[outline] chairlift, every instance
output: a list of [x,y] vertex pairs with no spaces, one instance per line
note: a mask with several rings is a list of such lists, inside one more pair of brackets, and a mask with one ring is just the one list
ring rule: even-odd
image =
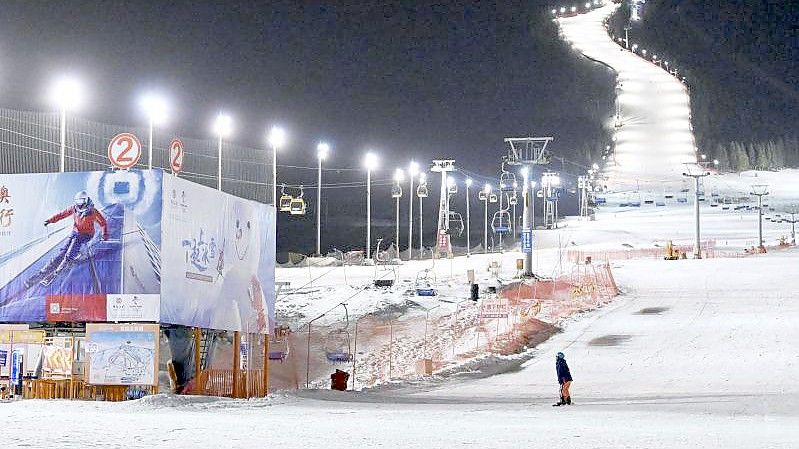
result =
[[294,198],[290,201],[290,215],[305,215],[306,209],[306,204],[303,198],[304,195],[303,186],[300,186],[300,193],[298,197]]
[[417,197],[420,198],[424,198],[428,197],[429,194],[428,189],[426,182],[420,184],[417,188]]
[[463,234],[464,230],[464,221],[461,214],[453,211],[449,211],[449,218],[450,227],[449,231],[452,235],[453,223],[456,225],[455,228],[457,231],[457,236],[459,237]]
[[504,192],[509,192],[514,190],[514,186],[517,182],[516,178],[514,173],[507,171],[503,171],[500,176],[500,190]]
[[480,190],[478,193],[478,199],[481,201],[486,201],[488,197],[488,193],[483,190]]
[[285,186],[283,183],[281,186],[281,195],[279,201],[279,210],[282,212],[291,212],[291,203],[294,198],[290,195],[285,193]]
[[495,234],[504,235],[510,233],[510,227],[512,220],[510,213],[506,210],[500,210],[495,212],[492,218],[491,225],[492,230]]
[[392,198],[401,198],[402,196],[402,189],[400,185],[398,184],[394,184],[393,186],[392,184],[391,194]]
[[512,195],[514,196],[509,196],[508,203],[510,206],[514,206],[518,204],[518,200],[516,195]]
[[350,341],[350,333],[345,329],[338,329],[330,332],[327,337],[324,348],[327,360],[332,363],[346,363],[352,361],[352,355]]
[[489,197],[489,202],[492,203],[497,203],[498,201],[498,195],[495,193],[491,193]]

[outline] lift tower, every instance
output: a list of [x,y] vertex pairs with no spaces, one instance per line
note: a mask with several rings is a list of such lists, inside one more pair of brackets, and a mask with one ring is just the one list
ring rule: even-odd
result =
[[505,138],[504,142],[508,145],[508,151],[504,161],[509,165],[521,166],[526,169],[527,174],[523,187],[523,203],[522,242],[522,252],[524,253],[523,276],[532,277],[532,259],[534,216],[535,183],[532,179],[534,166],[550,164],[551,154],[545,147],[554,139],[550,137],[520,137],[518,138]]
[[441,257],[442,250],[446,252],[448,257],[452,257],[452,251],[449,230],[449,198],[447,177],[448,179],[448,173],[455,170],[455,160],[433,160],[432,163],[431,171],[441,173],[441,181],[440,200],[436,238],[436,247],[435,254]]

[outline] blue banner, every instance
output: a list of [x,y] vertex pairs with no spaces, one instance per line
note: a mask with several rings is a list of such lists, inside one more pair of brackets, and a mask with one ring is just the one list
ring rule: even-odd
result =
[[531,254],[533,249],[533,235],[531,229],[522,229],[522,252],[527,254]]

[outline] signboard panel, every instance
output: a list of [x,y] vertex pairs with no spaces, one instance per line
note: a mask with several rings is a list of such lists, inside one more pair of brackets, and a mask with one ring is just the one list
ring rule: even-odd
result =
[[112,138],[108,147],[108,157],[113,166],[117,168],[126,170],[131,168],[137,164],[141,157],[142,153],[142,144],[136,136],[130,133],[120,133]]
[[241,330],[257,333],[271,332],[274,321],[275,208],[239,198],[175,177],[165,177],[164,182],[165,197],[163,218],[161,322],[216,329]]
[[86,324],[86,334],[87,370],[86,377],[90,385],[157,385],[159,338],[159,324]]
[[0,175],[0,187],[4,187],[13,201],[14,214],[5,233],[0,233],[0,322],[89,321],[105,319],[105,294],[160,292],[159,264],[162,170],[132,170],[112,172],[70,172],[64,173]]
[[532,253],[533,247],[533,235],[531,229],[522,229],[522,252],[528,254]]
[[156,294],[113,294],[107,296],[106,309],[106,320],[110,322],[123,322],[127,321],[142,322],[158,322],[160,317],[160,295]]

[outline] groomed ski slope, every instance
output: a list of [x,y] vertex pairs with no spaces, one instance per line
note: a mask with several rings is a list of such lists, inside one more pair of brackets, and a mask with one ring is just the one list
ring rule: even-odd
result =
[[[0,405],[0,417],[6,429],[4,447],[256,447],[273,446],[315,448],[389,447],[450,447],[694,448],[793,448],[799,446],[799,388],[793,380],[799,376],[798,326],[799,305],[793,296],[799,287],[794,268],[799,264],[799,252],[792,250],[760,256],[696,261],[627,261],[616,270],[625,295],[612,305],[580,318],[536,350],[521,370],[478,380],[454,378],[419,391],[419,386],[363,393],[337,393],[323,391],[252,401],[160,396],[127,403],[25,401]],[[556,395],[554,355],[559,350],[566,352],[575,380],[572,390],[575,406],[552,408]]]
[[622,125],[615,134],[615,155],[602,170],[608,177],[608,187],[617,191],[633,188],[646,183],[672,184],[680,181],[685,170],[684,163],[696,163],[695,143],[690,123],[690,105],[687,87],[661,67],[652,62],[624,49],[609,37],[602,21],[611,14],[617,6],[609,2],[606,6],[578,15],[558,20],[563,38],[570,42],[575,50],[612,68],[617,74],[617,99],[620,109]]

